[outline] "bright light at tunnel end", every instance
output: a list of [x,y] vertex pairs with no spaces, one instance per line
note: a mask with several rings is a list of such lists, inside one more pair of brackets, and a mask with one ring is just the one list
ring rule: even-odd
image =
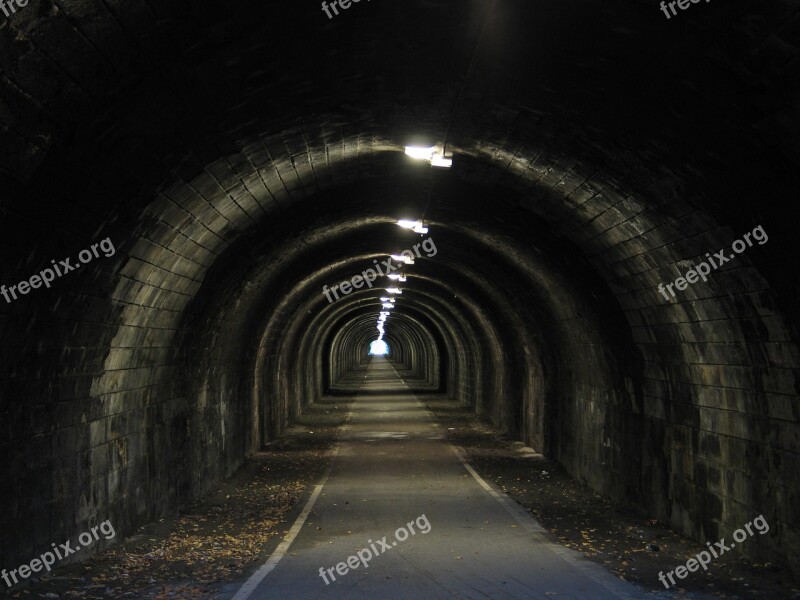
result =
[[387,343],[381,339],[379,339],[374,341],[370,344],[369,355],[374,356],[386,356],[389,352],[389,348]]

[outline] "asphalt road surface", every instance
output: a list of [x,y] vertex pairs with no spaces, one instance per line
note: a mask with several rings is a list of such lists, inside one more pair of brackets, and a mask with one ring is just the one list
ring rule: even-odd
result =
[[374,357],[360,384],[327,478],[320,482],[294,527],[270,559],[233,597],[238,600],[302,598],[395,599],[581,599],[654,598],[652,594],[622,581],[575,553],[552,542],[534,519],[504,495],[481,479],[461,458],[459,451],[444,440],[444,432],[421,402],[409,393],[375,394],[379,390],[407,388],[388,360]]

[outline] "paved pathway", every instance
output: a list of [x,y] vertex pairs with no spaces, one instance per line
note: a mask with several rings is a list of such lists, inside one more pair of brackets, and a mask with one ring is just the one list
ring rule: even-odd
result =
[[[654,596],[621,581],[579,555],[549,541],[536,521],[509,499],[484,482],[461,459],[457,451],[443,439],[444,433],[429,411],[411,394],[374,395],[377,389],[402,389],[405,385],[387,360],[375,357],[367,370],[358,392],[328,477],[317,489],[295,527],[291,546],[286,539],[269,561],[235,596],[236,600],[341,598],[379,600],[412,599],[581,599],[650,598]],[[369,564],[351,568],[340,564],[361,552]],[[415,533],[403,539],[411,523]]]

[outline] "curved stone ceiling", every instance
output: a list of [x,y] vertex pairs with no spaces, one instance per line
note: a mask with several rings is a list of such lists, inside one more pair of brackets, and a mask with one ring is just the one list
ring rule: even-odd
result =
[[[786,207],[797,190],[797,8],[788,2],[720,4],[659,28],[661,13],[647,2],[486,1],[373,3],[330,22],[304,3],[236,2],[225,6],[138,0],[121,3],[41,1],[0,25],[0,139],[6,285],[20,281],[58,257],[72,256],[104,237],[114,242],[116,252],[3,309],[6,446],[31,457],[28,470],[14,462],[7,478],[18,489],[46,480],[50,494],[19,494],[1,512],[2,525],[47,520],[47,540],[64,538],[88,519],[111,515],[123,534],[201,495],[287,426],[315,398],[347,388],[341,379],[361,360],[373,333],[384,285],[358,289],[329,305],[322,291],[425,239],[396,228],[396,219],[424,217],[437,251],[416,261],[387,331],[402,365],[421,389],[446,392],[533,447],[558,459],[577,479],[618,499],[633,501],[689,536],[711,540],[768,504],[776,533],[770,547],[748,547],[753,556],[798,558],[796,491],[790,486],[799,464],[796,243]],[[770,242],[754,246],[676,299],[664,300],[656,288],[760,225]],[[403,157],[403,145],[418,138],[447,144],[454,168],[440,171]],[[27,556],[44,541],[17,536],[4,553]]]

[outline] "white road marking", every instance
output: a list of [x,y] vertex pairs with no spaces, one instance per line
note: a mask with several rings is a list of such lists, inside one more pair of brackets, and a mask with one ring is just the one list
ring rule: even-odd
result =
[[[464,450],[451,444],[447,444],[453,451],[463,466],[483,489],[493,497],[528,533],[536,536],[538,541],[547,547],[600,586],[619,598],[626,600],[634,600],[642,596],[632,595],[621,582],[610,573],[599,565],[588,560],[578,552],[562,546],[547,538],[547,532],[530,513],[505,493],[499,492],[481,477],[467,461],[466,454]],[[635,587],[633,583],[626,585]],[[658,593],[653,597],[661,597]]]
[[[315,504],[329,476],[331,468],[329,467],[322,479],[315,487],[314,491],[300,514],[287,534],[269,558],[242,586],[233,597],[232,600],[247,600],[266,576],[276,568],[278,564],[288,551],[294,540],[300,532]],[[335,457],[338,453],[338,444],[330,454],[331,466]]]
[[[333,468],[334,461],[340,450],[338,442],[332,449],[329,454],[330,463],[324,475],[313,491],[302,512],[298,517],[290,530],[266,562],[248,579],[230,600],[247,600],[259,585],[275,568],[288,551],[294,540],[300,532],[315,504]],[[352,410],[348,410],[344,423],[340,428],[340,439],[350,427],[349,423],[352,417]]]

